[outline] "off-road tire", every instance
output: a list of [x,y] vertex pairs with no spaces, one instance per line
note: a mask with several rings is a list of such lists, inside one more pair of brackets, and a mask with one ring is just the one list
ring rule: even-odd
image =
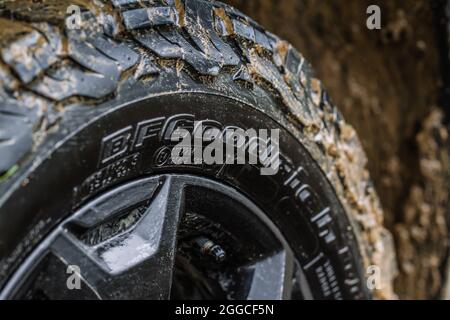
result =
[[[63,217],[50,216],[41,209],[45,201],[47,208],[67,208],[66,215],[94,196],[144,172],[131,169],[127,153],[114,160],[122,160],[122,174],[111,168],[110,159],[99,158],[100,150],[86,158],[84,150],[90,150],[89,141],[82,141],[79,134],[88,126],[96,128],[87,140],[94,140],[98,148],[116,131],[98,119],[119,111],[121,105],[149,97],[156,99],[191,103],[195,100],[217,103],[211,96],[224,97],[264,114],[275,121],[300,142],[332,189],[344,214],[332,213],[336,241],[344,245],[341,250],[321,237],[315,229],[322,252],[330,252],[335,257],[331,268],[346,270],[337,281],[340,294],[334,297],[332,279],[325,277],[325,287],[331,284],[331,291],[321,288],[318,298],[347,298],[392,297],[391,280],[395,272],[394,259],[390,235],[383,227],[383,213],[365,166],[367,160],[353,128],[345,122],[303,56],[288,43],[266,31],[254,21],[231,7],[215,1],[193,0],[119,0],[90,2],[75,1],[79,7],[70,6],[74,1],[22,1],[0,3],[1,26],[0,81],[0,287],[4,285],[30,252]],[[94,159],[97,164],[96,172],[80,173],[79,168],[73,169],[81,180],[71,186],[72,179],[62,175],[71,173],[62,169]],[[217,112],[225,115],[240,112],[217,105]],[[316,277],[326,271],[327,263],[314,266]],[[67,12],[75,13],[81,8],[81,23]],[[55,186],[62,180],[66,182],[67,191]],[[381,276],[381,283],[373,282],[370,276]],[[122,111],[120,118],[126,121],[127,112]],[[98,185],[93,186],[92,181],[97,176]],[[302,266],[316,262],[312,258]],[[348,255],[344,250],[348,245],[350,249]]]

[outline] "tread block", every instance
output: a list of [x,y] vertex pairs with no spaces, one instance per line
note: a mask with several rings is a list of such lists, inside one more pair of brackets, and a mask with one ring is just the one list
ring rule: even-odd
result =
[[285,64],[287,70],[295,76],[298,77],[299,74],[304,60],[296,50],[291,47],[290,47],[286,55],[286,59]]
[[163,25],[175,25],[178,20],[178,15],[174,7],[153,7],[151,8],[144,8],[131,10],[123,12],[122,15],[124,24],[127,30],[133,30],[147,27]]
[[143,34],[134,35],[135,37],[142,45],[156,53],[159,56],[163,58],[172,58],[183,59],[197,71],[202,74],[213,75],[217,75],[220,69],[220,65],[216,61],[211,61],[202,56],[202,54],[191,46],[176,30],[171,30],[159,32],[152,30]]
[[117,64],[92,46],[88,45],[88,43],[78,38],[69,37],[68,56],[85,68],[104,76],[104,78],[113,81],[117,82],[119,78],[120,74]]
[[33,31],[9,45],[8,47],[2,50],[2,58],[16,73],[22,82],[28,83],[44,70],[57,61],[58,59],[56,51],[39,32]]
[[33,141],[32,138],[32,124],[28,117],[26,109],[15,104],[7,104],[9,102],[0,100],[0,172],[5,172],[11,168],[15,164],[31,149]]
[[75,66],[71,65],[64,65],[45,76],[39,81],[30,85],[31,89],[53,100],[60,101],[68,98],[72,96],[81,96],[99,99],[115,91],[117,84],[117,79],[112,79],[97,73],[86,72]]
[[139,54],[133,50],[123,43],[118,43],[114,41],[103,36],[93,37],[87,41],[94,46],[98,50],[109,58],[112,59],[118,63],[122,71],[126,70],[130,68],[136,64],[139,60]]
[[153,3],[152,2],[152,0],[140,0],[142,1],[134,0],[111,0],[113,7],[121,9],[135,8],[141,6],[141,3],[145,5]]
[[237,66],[240,62],[240,60],[229,44],[225,43],[218,35],[215,29],[215,24],[212,5],[203,3],[200,5],[198,1],[187,0],[185,1],[186,23],[185,27],[189,34],[192,40],[201,51],[205,55],[207,59],[216,61],[221,66]]

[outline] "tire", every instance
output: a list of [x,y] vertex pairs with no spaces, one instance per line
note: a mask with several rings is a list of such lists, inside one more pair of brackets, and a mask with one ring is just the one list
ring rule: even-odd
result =
[[[0,288],[4,288],[30,254],[59,223],[90,201],[123,183],[149,175],[168,173],[184,173],[213,178],[245,194],[269,215],[288,241],[299,241],[294,250],[310,286],[312,297],[320,299],[360,299],[392,297],[391,282],[395,272],[392,246],[389,234],[383,227],[383,216],[378,199],[365,167],[366,158],[353,128],[345,122],[305,60],[292,46],[266,31],[254,21],[232,8],[218,2],[197,0],[154,1],[116,0],[81,6],[81,25],[71,30],[61,13],[66,11],[66,5],[32,4],[32,11],[14,4],[4,4],[0,14],[14,35],[2,41],[0,72],[0,180]],[[280,128],[281,170],[274,176],[242,174],[246,169],[231,167],[221,171],[214,165],[177,165],[159,160],[161,153],[168,145],[161,136],[136,143],[140,130],[150,123],[161,130],[175,121],[189,122],[195,120],[212,121],[221,127],[234,126],[249,128]],[[380,290],[367,286],[367,271],[372,265],[382,269]],[[313,198],[312,203],[300,203],[299,187],[308,187]],[[327,209],[327,220],[316,220]]]

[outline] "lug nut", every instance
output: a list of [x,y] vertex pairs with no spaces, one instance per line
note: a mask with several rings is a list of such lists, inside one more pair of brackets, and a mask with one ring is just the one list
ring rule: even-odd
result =
[[202,255],[206,255],[211,257],[217,262],[222,262],[225,260],[226,254],[224,250],[217,244],[216,244],[211,240],[205,237],[201,236],[194,239],[194,246]]

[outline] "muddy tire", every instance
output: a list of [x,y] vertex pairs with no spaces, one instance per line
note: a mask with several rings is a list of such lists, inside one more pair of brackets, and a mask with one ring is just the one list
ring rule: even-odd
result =
[[[70,7],[74,15],[65,17],[68,5],[56,0],[55,5],[30,2],[31,10],[23,4],[4,4],[1,8],[2,41],[0,71],[0,284],[3,298],[14,297],[13,281],[36,250],[63,221],[97,199],[131,181],[157,175],[182,174],[214,179],[240,192],[262,209],[281,232],[291,247],[308,283],[312,298],[347,299],[392,298],[391,282],[395,271],[391,237],[383,227],[383,214],[366,169],[366,158],[353,128],[345,122],[303,56],[289,44],[266,31],[254,21],[236,10],[218,2],[197,0],[159,1],[116,0],[107,3],[78,1],[79,7]],[[188,127],[195,121],[205,121],[221,129],[229,127],[280,129],[280,169],[274,176],[261,176],[249,165],[175,165],[167,155],[171,147],[167,140],[167,130],[181,124]]]

